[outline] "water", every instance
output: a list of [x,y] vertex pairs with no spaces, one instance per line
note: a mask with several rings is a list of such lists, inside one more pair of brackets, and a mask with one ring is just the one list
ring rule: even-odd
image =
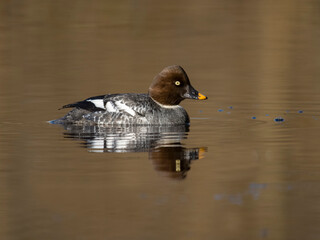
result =
[[[5,1],[0,4],[0,164],[0,239],[240,239],[319,239],[320,233],[320,149],[320,93],[320,46],[318,42],[320,35],[320,4],[315,1],[204,1],[189,2],[103,1],[34,1]],[[191,117],[191,128],[127,128],[61,127],[45,122],[66,114],[64,110],[57,111],[62,105],[105,93],[130,92],[146,92],[154,76],[165,67],[174,64],[181,64],[188,74],[193,86],[208,97],[208,101],[195,101],[187,100],[182,103]]]

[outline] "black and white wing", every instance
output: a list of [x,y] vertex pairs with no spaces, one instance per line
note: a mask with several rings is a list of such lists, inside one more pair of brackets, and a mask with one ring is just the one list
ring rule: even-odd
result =
[[127,115],[132,117],[139,116],[144,116],[145,114],[148,103],[148,98],[146,94],[110,94],[108,95],[102,95],[89,98],[82,101],[77,102],[70,104],[65,105],[60,109],[69,108],[78,108],[90,111],[91,112],[101,112],[113,114],[118,114]]
[[148,106],[148,98],[146,94],[115,94],[111,95],[106,95],[104,99],[104,101],[105,111],[111,113],[117,114],[118,113],[125,115],[127,115],[133,117],[145,116],[146,110]]
[[65,105],[60,109],[69,108],[78,108],[87,110],[91,112],[103,111],[107,108],[105,108],[104,99],[105,95],[99,95],[101,96],[97,96],[86,99],[82,101],[77,102],[70,104]]

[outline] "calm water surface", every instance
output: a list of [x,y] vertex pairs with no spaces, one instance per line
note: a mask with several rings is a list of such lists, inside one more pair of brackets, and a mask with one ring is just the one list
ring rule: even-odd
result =
[[[316,1],[195,1],[163,1],[150,3],[146,1],[35,1],[3,1],[0,5],[0,168],[0,239],[208,239],[320,239],[320,45],[320,4]],[[59,126],[45,122],[59,117],[67,112],[58,110],[62,105],[96,95],[121,92],[146,92],[154,76],[165,67],[177,63],[184,67],[194,87],[210,98],[206,101],[187,100],[182,103],[191,117],[191,127],[119,128]]]

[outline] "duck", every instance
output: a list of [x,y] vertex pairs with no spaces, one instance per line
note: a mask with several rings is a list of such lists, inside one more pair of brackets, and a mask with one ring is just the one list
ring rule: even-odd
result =
[[53,124],[97,125],[111,126],[152,125],[190,125],[190,119],[187,112],[183,107],[178,104],[185,99],[204,100],[208,98],[193,88],[185,71],[181,66],[176,65],[166,67],[158,74],[154,78],[148,90],[148,93],[127,93],[100,95],[88,98],[84,100],[62,106],[60,109],[73,108],[66,115],[60,118],[49,122]]

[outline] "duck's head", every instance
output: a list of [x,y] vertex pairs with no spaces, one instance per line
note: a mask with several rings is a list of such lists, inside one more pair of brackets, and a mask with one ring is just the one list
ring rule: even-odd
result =
[[177,65],[173,65],[175,66],[170,66],[163,69],[154,79],[152,83],[149,88],[149,93],[150,97],[159,103],[165,105],[178,105],[182,100],[187,99],[191,99],[204,100],[208,98],[200,93],[191,86],[189,79],[186,73],[182,67]]

